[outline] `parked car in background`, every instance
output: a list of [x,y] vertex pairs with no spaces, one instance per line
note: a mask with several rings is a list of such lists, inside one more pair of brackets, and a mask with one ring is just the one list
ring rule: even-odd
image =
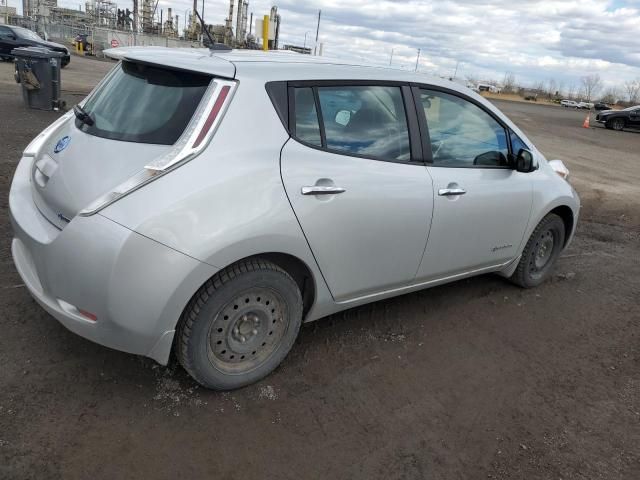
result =
[[331,63],[321,57],[245,51],[210,54],[198,49],[132,47],[105,51],[105,55],[122,59],[85,100],[50,126],[26,147],[14,176],[8,202],[13,228],[12,255],[26,288],[47,311],[73,332],[109,347],[150,357],[166,365],[172,352],[193,378],[206,387],[229,390],[257,381],[277,367],[291,349],[302,324],[345,309],[483,273],[496,272],[523,288],[536,287],[550,277],[555,262],[574,236],[581,204],[561,160],[548,161],[523,132],[490,102],[457,83],[398,70]]
[[608,110],[599,112],[596,116],[596,121],[605,125],[606,128],[621,131],[626,128],[633,129],[640,129],[640,105],[636,105],[622,110]]
[[568,108],[578,108],[578,103],[574,101],[570,100],[562,100],[560,103],[563,107]]
[[61,67],[63,68],[70,63],[70,52],[65,46],[57,43],[47,41],[43,39],[36,33],[28,29],[20,27],[7,25],[0,25],[0,57],[4,60],[13,60],[14,57],[11,52],[14,48],[35,46],[44,47],[54,51],[63,53],[61,60]]
[[584,102],[580,101],[582,102],[578,102],[577,107],[579,109],[592,109],[594,106],[594,104],[589,102]]
[[611,110],[611,106],[605,103],[597,103],[594,105],[594,109],[597,111]]

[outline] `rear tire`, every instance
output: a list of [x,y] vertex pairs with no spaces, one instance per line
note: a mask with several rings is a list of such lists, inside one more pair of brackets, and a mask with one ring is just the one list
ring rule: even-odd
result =
[[509,280],[524,288],[531,288],[542,284],[550,275],[556,261],[564,246],[565,234],[565,226],[563,221],[557,214],[547,214],[541,221],[533,232],[525,247],[516,270]]
[[182,315],[176,334],[176,351],[179,362],[196,381],[205,387],[218,390],[230,390],[253,383],[265,377],[279,365],[289,352],[298,334],[302,320],[303,303],[300,291],[296,283],[288,273],[273,263],[260,259],[251,259],[230,266],[215,275],[194,296]]

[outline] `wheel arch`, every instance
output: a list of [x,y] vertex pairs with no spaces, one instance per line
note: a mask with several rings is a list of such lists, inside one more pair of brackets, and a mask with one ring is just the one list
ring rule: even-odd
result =
[[[303,260],[291,254],[279,252],[264,252],[250,255],[233,261],[221,267],[220,270],[224,269],[245,261],[258,258],[272,262],[287,272],[294,280],[300,289],[303,301],[303,320],[313,305],[315,301],[317,293],[316,282],[311,269]],[[192,298],[201,290],[212,277],[208,277],[194,292]],[[188,306],[188,301],[183,308],[182,313]]]
[[563,248],[566,247],[572,234],[575,222],[575,219],[573,211],[569,206],[565,205],[561,205],[554,208],[548,212],[545,216],[549,214],[555,214],[559,216],[563,221],[565,228],[565,236]]
[[[303,322],[314,304],[317,296],[316,281],[311,270],[305,262],[293,255],[280,252],[265,252],[247,256],[236,260],[223,267],[218,270],[219,271],[245,261],[258,258],[272,262],[287,272],[294,280],[300,289],[303,302]],[[175,355],[175,343],[176,339],[174,333],[182,319],[193,299],[197,296],[199,292],[215,274],[202,282],[187,301],[182,308],[180,316],[176,319],[175,330],[165,333],[159,344],[164,340],[164,349],[165,353],[162,353],[163,348],[158,348],[158,355],[147,355],[166,365],[169,356]],[[171,337],[164,337],[169,333]],[[169,340],[169,345],[165,342]]]

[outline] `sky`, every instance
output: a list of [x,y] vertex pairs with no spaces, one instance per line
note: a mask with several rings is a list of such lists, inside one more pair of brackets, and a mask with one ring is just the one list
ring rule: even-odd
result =
[[[324,44],[324,55],[388,66],[393,50],[393,66],[413,70],[416,64],[417,50],[421,50],[418,68],[421,72],[450,77],[457,71],[457,77],[502,80],[506,72],[513,72],[519,84],[528,85],[552,79],[565,88],[579,85],[582,76],[598,73],[606,86],[621,86],[625,81],[640,78],[640,0],[349,0],[279,0],[275,2],[263,0],[250,0],[249,9],[256,16],[267,15],[272,4],[276,3],[281,17],[281,43],[303,45],[306,33],[306,46],[314,46],[318,9],[322,10],[319,41]],[[207,23],[223,24],[230,4],[224,0],[205,0],[205,19]],[[159,8],[171,7],[184,20],[185,11],[191,8],[193,0],[159,0]],[[60,6],[78,8],[78,0],[58,0]],[[118,0],[119,8],[131,8],[130,1]],[[10,5],[19,0],[8,0]]]

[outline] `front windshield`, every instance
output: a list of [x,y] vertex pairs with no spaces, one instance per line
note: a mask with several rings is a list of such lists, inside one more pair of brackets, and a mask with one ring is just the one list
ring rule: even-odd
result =
[[16,28],[16,30],[15,30],[19,37],[30,40],[40,41],[44,40],[36,33],[30,30],[23,28]]

